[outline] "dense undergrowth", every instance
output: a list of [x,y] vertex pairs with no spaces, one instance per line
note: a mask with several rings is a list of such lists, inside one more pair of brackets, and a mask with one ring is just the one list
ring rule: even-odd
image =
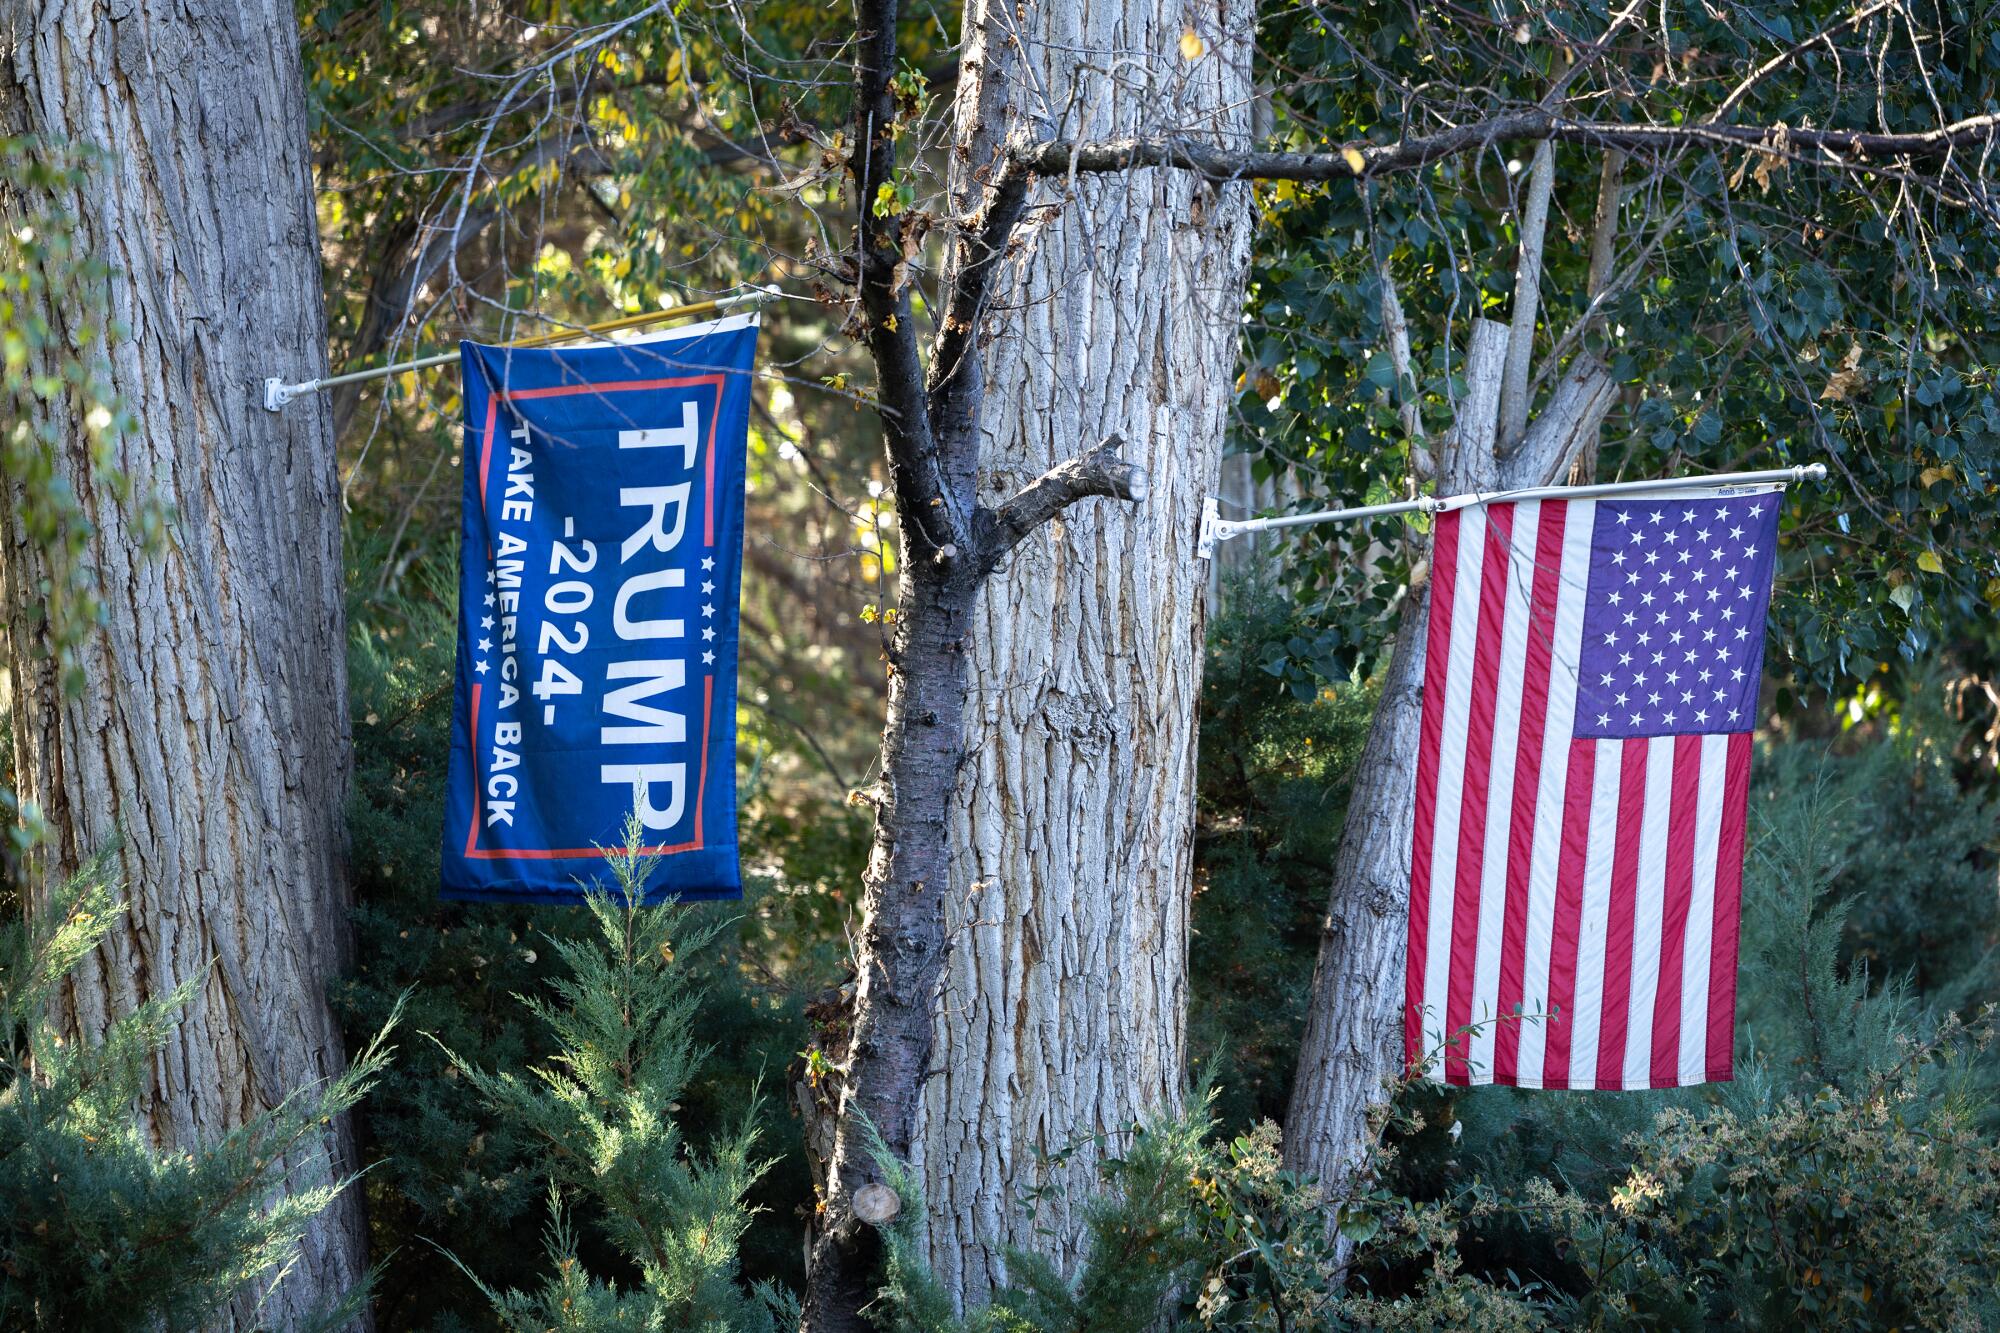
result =
[[[1190,1114],[1135,1127],[1086,1206],[1090,1261],[1072,1276],[1020,1254],[992,1305],[960,1313],[924,1269],[911,1179],[875,1314],[899,1330],[1153,1329],[1161,1315],[1188,1328],[1693,1328],[1717,1325],[1975,1329],[2000,1323],[2000,1139],[1986,1007],[2000,994],[1995,802],[1979,771],[1956,762],[1950,721],[1916,697],[1821,737],[1776,736],[1758,753],[1744,913],[1737,1081],[1677,1092],[1623,1095],[1404,1087],[1384,1114],[1375,1164],[1356,1196],[1331,1202],[1280,1168],[1279,1135],[1331,860],[1374,697],[1360,680],[1295,687],[1268,670],[1271,648],[1293,632],[1283,607],[1244,591],[1212,632],[1205,700],[1192,969]],[[291,1142],[371,1085],[360,1114],[380,1327],[398,1329],[767,1327],[789,1321],[813,1192],[789,1091],[812,1000],[837,983],[867,829],[850,807],[757,777],[775,739],[750,728],[743,838],[751,888],[743,904],[641,909],[619,899],[620,861],[590,909],[440,904],[435,889],[451,639],[445,599],[434,595],[354,605],[356,967],[333,994],[357,1049],[400,1017],[400,1049],[203,1156],[155,1152],[121,1118],[132,1080],[170,1021],[171,1005],[145,1011],[92,1051],[55,1046],[45,1004],[113,911],[113,885],[79,882],[54,926],[8,933],[0,963],[7,1060],[0,1074],[0,1179],[21,1205],[0,1235],[0,1310],[35,1310],[34,1327],[99,1327],[106,1309],[142,1310],[141,1324],[194,1327],[242,1282],[268,1274],[318,1193],[269,1215],[250,1205]],[[87,1251],[90,1281],[57,1283],[58,1252]],[[1357,1247],[1343,1272],[1326,1223]]]
[[[1151,1293],[1205,1327],[1304,1327],[1449,1322],[1684,1327],[1728,1319],[1974,1326],[1999,1314],[1976,1276],[1997,1259],[1995,1127],[1980,1008],[1996,994],[1995,805],[1952,764],[1945,720],[1912,706],[1832,739],[1782,738],[1759,753],[1747,881],[1738,1081],[1680,1093],[1630,1096],[1405,1088],[1387,1121],[1370,1193],[1350,1203],[1339,1225],[1363,1243],[1345,1290],[1336,1287],[1317,1197],[1278,1168],[1277,1139],[1347,787],[1374,700],[1365,682],[1297,690],[1265,669],[1271,646],[1293,633],[1283,606],[1246,593],[1212,631],[1205,698],[1190,1041],[1200,1091],[1189,1119],[1148,1126],[1136,1149],[1110,1164],[1091,1214],[1097,1263],[1069,1283],[1024,1258],[1011,1266],[1018,1285],[963,1328],[1145,1327]],[[535,1137],[495,1107],[463,1070],[519,1071],[564,1060],[563,1041],[520,1000],[560,985],[602,922],[581,910],[443,906],[434,895],[437,784],[444,747],[447,622],[422,603],[359,613],[354,677],[361,794],[354,813],[363,967],[341,994],[359,1033],[408,987],[412,1025],[439,1038],[402,1058],[367,1111],[377,1254],[390,1254],[379,1306],[396,1327],[490,1327],[473,1279],[504,1289],[547,1267],[545,1232],[580,1273],[642,1287],[647,1277],[585,1192],[551,1211],[551,1172]],[[865,848],[865,826],[833,800],[791,802],[752,783],[743,832],[753,887],[741,907],[695,909],[687,920],[714,945],[673,963],[701,1004],[690,1020],[703,1059],[673,1100],[678,1131],[693,1145],[732,1143],[753,1103],[760,1173],[745,1179],[742,1274],[795,1290],[810,1187],[785,1072],[805,1038],[804,1003],[840,978],[841,934]],[[909,1328],[955,1327],[904,1234],[881,1313]],[[464,1267],[441,1273],[433,1245]]]

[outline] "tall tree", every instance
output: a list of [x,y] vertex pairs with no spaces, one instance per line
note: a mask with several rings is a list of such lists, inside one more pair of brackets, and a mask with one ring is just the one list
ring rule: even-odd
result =
[[[23,482],[10,476],[0,574],[14,684],[15,775],[22,803],[38,806],[48,831],[34,868],[56,884],[114,845],[132,909],[68,983],[58,1017],[83,1040],[193,976],[207,977],[153,1064],[139,1112],[161,1144],[204,1143],[342,1069],[342,1050],[324,992],[347,936],[343,822],[349,769],[338,509],[330,417],[323,403],[299,402],[281,416],[262,410],[261,379],[318,377],[325,369],[324,326],[300,64],[292,6],[271,0],[99,3],[12,7],[0,41],[0,129],[101,152],[87,183],[59,180],[50,199],[0,198],[9,225],[43,207],[76,218],[76,244],[107,263],[111,329],[66,303],[25,312],[54,331],[52,344],[102,363],[105,383],[132,418],[131,428],[100,435],[66,396],[45,400],[31,427],[50,443],[46,465],[76,496],[87,527],[82,562],[97,571],[103,626],[73,650],[87,690],[68,693],[47,637],[51,555],[25,518]],[[255,1314],[246,1296],[239,1320],[285,1327],[359,1281],[366,1263],[360,1198],[351,1190],[308,1231],[294,1267]],[[293,1186],[324,1184],[352,1161],[347,1125],[339,1120],[289,1163]],[[170,507],[163,549],[149,559],[143,517],[100,480],[103,461]]]
[[[1363,180],[1421,172],[1446,159],[1476,156],[1502,143],[1541,144],[1525,196],[1506,225],[1518,238],[1514,329],[1475,317],[1487,304],[1468,300],[1448,238],[1437,300],[1448,312],[1432,366],[1442,379],[1433,396],[1456,417],[1454,428],[1410,483],[1519,484],[1555,476],[1585,451],[1612,399],[1610,378],[1593,350],[1562,341],[1542,362],[1548,387],[1540,413],[1532,410],[1543,234],[1549,214],[1555,144],[1576,143],[1679,160],[1713,157],[1718,145],[1738,145],[1759,159],[1806,151],[1842,156],[1842,171],[1860,174],[1859,158],[1936,161],[1993,138],[1991,115],[1916,129],[1796,129],[1675,120],[1591,122],[1580,111],[1602,100],[1602,92],[1584,84],[1565,102],[1558,97],[1601,58],[1638,9],[1628,6],[1585,40],[1560,33],[1525,61],[1507,52],[1536,35],[1481,22],[1482,39],[1535,94],[1524,101],[1498,101],[1487,118],[1470,120],[1425,106],[1433,134],[1381,129],[1377,139],[1341,139],[1319,130],[1326,152],[1252,152],[1190,133],[1157,132],[1091,140],[1072,138],[1079,108],[1107,95],[1129,66],[1147,68],[1130,45],[1078,88],[1054,93],[1064,112],[1008,145],[1004,157],[966,153],[983,191],[939,218],[912,209],[914,188],[897,155],[914,119],[908,85],[896,69],[896,11],[892,2],[859,5],[853,151],[847,158],[859,214],[854,265],[862,334],[875,361],[903,543],[900,616],[892,646],[890,710],[876,800],[878,820],[858,948],[858,972],[823,1229],[815,1249],[807,1322],[817,1329],[854,1327],[876,1246],[855,1206],[880,1218],[874,1151],[908,1157],[923,1142],[912,1106],[920,1091],[941,1078],[932,1013],[943,1004],[946,1023],[957,1024],[951,996],[935,997],[950,956],[967,943],[1039,942],[1031,912],[984,935],[951,933],[952,912],[977,922],[972,905],[939,893],[939,885],[972,884],[980,868],[954,864],[967,850],[952,840],[941,807],[960,800],[969,683],[961,658],[995,628],[978,615],[986,577],[1031,531],[1085,494],[1138,494],[1130,463],[1114,464],[1107,449],[1057,464],[1036,480],[1017,472],[981,488],[983,397],[1012,387],[980,378],[964,355],[1023,313],[1012,308],[982,327],[996,272],[1047,229],[1043,214],[1026,212],[1032,182],[1168,168],[1218,183],[1265,177],[1293,181]],[[927,308],[939,311],[938,334],[927,362],[919,355],[909,285],[913,254],[933,225],[948,236],[947,288]],[[1392,775],[1378,772],[1385,796],[1368,800],[1364,773],[1352,807],[1366,864],[1390,864],[1395,850],[1381,841],[1401,816]],[[1326,1121],[1310,1110],[1293,1117],[1296,1141],[1335,1144],[1323,1176],[1330,1183],[1354,1161],[1351,1146],[1366,1117],[1342,1113]],[[1021,11],[1011,12],[988,50],[975,28],[967,47],[981,64],[1016,59],[1023,47]],[[1353,960],[1372,977],[1397,950],[1394,925],[1367,932],[1371,947]],[[1353,64],[1372,73],[1372,59],[1344,34],[1329,35],[1320,15],[1301,12],[1300,23],[1348,49]],[[954,1244],[997,1217],[934,1222],[931,1239]],[[1422,52],[1421,24],[1405,39],[1401,14],[1384,25],[1385,50]],[[966,1096],[957,1108],[985,1110],[1016,1091],[1010,1083]],[[1180,675],[1170,670],[1153,678],[1152,707],[1166,712]],[[1341,974],[1324,969],[1315,1007],[1337,1007]],[[1006,812],[1024,823],[1013,844],[1031,857],[1043,855],[1024,820],[1041,808]],[[1308,67],[1286,72],[1307,89],[1339,94],[1339,82],[1311,78]],[[977,113],[979,79],[962,79],[961,118]],[[1196,657],[1199,645],[1168,640],[1161,663]],[[1377,328],[1403,324],[1396,303],[1383,294]],[[1482,176],[1449,162],[1437,172],[1480,188]],[[1381,1079],[1362,1075],[1361,1110],[1381,1096]],[[1377,744],[1368,763],[1376,769],[1397,762],[1393,745]],[[1375,894],[1367,909],[1394,921],[1396,900]],[[1088,229],[1091,195],[1070,203],[1080,232]],[[1414,378],[1414,367],[1396,368],[1385,357],[1383,384]],[[1330,929],[1328,946],[1342,962],[1353,941]],[[1472,346],[1461,363],[1452,349],[1469,318]],[[988,687],[1012,692],[1024,682],[995,671]],[[1049,634],[1099,633],[1098,626],[1050,625]],[[1382,1069],[1369,1027],[1361,1060]],[[1202,47],[1199,32],[1188,32],[1183,51],[1191,59]],[[948,1116],[954,1106],[948,1092],[929,1094]],[[975,783],[963,807],[977,813],[982,798]],[[947,1132],[976,1137],[980,1127],[964,1121]],[[1088,44],[1053,18],[1062,41]],[[1320,1063],[1349,1057],[1329,1048],[1315,1057]],[[1049,779],[1063,782],[1062,746]],[[1008,648],[994,660],[1034,661]],[[987,975],[1006,976],[1004,962],[988,962]],[[1403,457],[1416,462],[1421,452],[1406,440]],[[1381,97],[1403,86],[1388,76]],[[998,407],[990,419],[1007,424],[1011,416]],[[1029,1017],[1016,1000],[1013,1022]],[[1079,956],[1078,969],[1102,962]],[[1098,576],[1079,562],[1078,577]]]
[[[1948,533],[1991,522],[2000,420],[1993,382],[1995,88],[1983,19],[1888,0],[1862,5],[1717,6],[1653,25],[1639,6],[1600,5],[1500,20],[1466,11],[1425,19],[1391,11],[1271,24],[1273,63],[1326,76],[1289,85],[1282,103],[1289,135],[1346,148],[1269,161],[1268,174],[1335,184],[1272,195],[1273,251],[1252,299],[1272,319],[1253,339],[1252,441],[1286,439],[1335,496],[1491,489],[1588,474],[1633,476],[1827,462],[1835,484],[1786,496],[1773,657],[1791,673],[1776,699],[1874,676],[1886,661],[1918,659],[1940,629],[1986,618],[1999,591],[1988,555],[1947,553]],[[1337,859],[1286,1136],[1287,1164],[1341,1195],[1367,1157],[1371,1111],[1385,1100],[1399,1071],[1412,783],[1424,677],[1424,539],[1395,523],[1330,533],[1298,549],[1291,584],[1359,644],[1379,643],[1401,615]]]
[[[1099,1161],[1138,1120],[1178,1106],[1183,1081],[1196,724],[1207,573],[1194,554],[1202,497],[1213,490],[1226,426],[1251,223],[1249,185],[1154,169],[1038,182],[978,333],[976,427],[982,446],[976,491],[990,505],[1055,464],[1111,437],[1148,479],[1143,505],[1098,507],[1027,539],[979,593],[967,635],[970,705],[951,823],[946,975],[933,1012],[935,1048],[914,1150],[926,1189],[931,1267],[960,1301],[976,1302],[1004,1275],[1003,1246],[1074,1262]],[[1006,142],[1069,135],[1182,135],[1231,150],[1250,144],[1252,5],[1231,0],[1191,23],[1183,6],[1155,0],[1105,7],[1057,1],[1019,9],[983,2],[967,6],[952,160],[955,212],[979,207],[981,181],[1007,169]],[[1020,1203],[1034,1189],[1046,1200],[1031,1218]]]
[[[930,1241],[957,1299],[978,1298],[998,1275],[993,1246],[1034,1237],[1015,1217],[1040,1153],[1082,1148],[1178,1094],[1201,583],[1191,557],[1200,497],[1214,478],[1249,220],[1242,188],[1147,170],[1058,191],[1059,170],[1031,171],[1019,153],[1062,132],[1199,134],[1223,148],[1247,140],[1247,9],[1205,37],[1162,8],[976,7],[967,13],[944,210],[921,212],[898,146],[917,110],[898,65],[896,4],[859,4],[851,178],[858,219],[854,266],[861,330],[875,362],[903,554],[889,700],[849,1039],[806,1315],[812,1329],[860,1328],[879,1252],[879,1150],[922,1162],[935,1200]],[[946,235],[937,332],[926,361],[919,353],[908,260],[934,225]],[[1065,520],[1046,547],[1036,530],[1092,494],[1148,501],[1136,515]],[[1066,1217],[1038,1247],[1073,1255],[1075,1225]],[[1126,66],[1118,83],[1101,82],[1103,62]]]

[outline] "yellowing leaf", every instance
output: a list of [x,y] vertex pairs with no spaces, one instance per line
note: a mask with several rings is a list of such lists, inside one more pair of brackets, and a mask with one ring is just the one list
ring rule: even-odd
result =
[[1350,170],[1358,177],[1364,174],[1366,169],[1366,160],[1359,151],[1351,147],[1342,148],[1343,159]]
[[1936,553],[1932,551],[1925,551],[1918,556],[1917,564],[1920,569],[1933,574],[1940,574],[1944,572],[1942,562]]
[[1184,59],[1190,62],[1197,60],[1205,53],[1205,44],[1200,36],[1192,29],[1186,29],[1182,34],[1179,44],[1180,51]]
[[1866,383],[1865,376],[1858,367],[1863,350],[1858,342],[1851,345],[1840,367],[1831,376],[1820,396],[1821,401],[1844,401],[1858,388]]

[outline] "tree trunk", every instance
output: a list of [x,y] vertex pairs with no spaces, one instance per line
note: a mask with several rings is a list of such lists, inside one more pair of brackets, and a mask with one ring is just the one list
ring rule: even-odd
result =
[[[84,1038],[192,975],[207,977],[155,1064],[141,1111],[161,1144],[206,1142],[343,1065],[337,1027],[324,995],[347,938],[344,821],[349,769],[339,515],[329,412],[311,396],[275,416],[260,407],[263,376],[300,380],[325,373],[324,323],[302,78],[292,6],[272,0],[103,1],[18,7],[0,41],[0,126],[106,151],[85,192],[51,202],[81,219],[81,244],[109,264],[114,337],[69,308],[45,313],[81,354],[98,358],[140,428],[116,440],[114,464],[174,507],[164,551],[149,559],[127,509],[93,482],[80,426],[59,422],[72,442],[56,463],[94,524],[87,559],[102,577],[106,622],[79,652],[89,685],[67,698],[42,647],[36,586],[48,566],[8,500],[0,572],[16,691],[15,754],[19,794],[40,804],[51,833],[37,868],[59,878],[114,842],[131,912],[69,984],[58,1020]],[[366,1238],[359,1192],[348,1191],[314,1224],[293,1269],[253,1316],[253,1295],[239,1301],[238,1323],[286,1327],[363,1276]],[[337,1123],[327,1144],[302,1153],[289,1178],[301,1187],[353,1167],[348,1127]]]
[[[1286,1168],[1316,1178],[1331,1200],[1346,1197],[1372,1143],[1370,1114],[1387,1099],[1399,1074],[1414,787],[1425,663],[1424,629],[1429,604],[1427,583],[1407,600],[1375,716],[1354,783],[1331,891],[1283,1144]],[[1610,375],[1594,360],[1579,357],[1515,449],[1496,453],[1495,445],[1509,327],[1481,319],[1475,322],[1465,363],[1466,391],[1458,405],[1454,427],[1438,441],[1439,494],[1544,485],[1561,476],[1595,435],[1614,394]],[[1349,1248],[1343,1237],[1337,1241],[1343,1261]]]
[[[1094,1188],[1097,1162],[1137,1119],[1178,1107],[1182,1082],[1197,716],[1207,570],[1193,555],[1202,497],[1214,489],[1235,366],[1250,220],[1248,186],[1205,182],[1186,172],[1147,170],[1039,185],[997,288],[979,352],[980,499],[989,504],[1111,434],[1151,480],[1143,506],[1095,505],[1028,538],[981,592],[972,615],[965,756],[949,822],[949,952],[914,1154],[929,1204],[928,1250],[935,1272],[962,1303],[977,1303],[1004,1275],[999,1246],[1044,1251],[1066,1266],[1076,1260],[1081,1200]],[[1189,10],[1157,0],[1056,0],[1027,7],[967,5],[955,161],[960,195],[985,178],[1006,134],[1102,136],[1175,132],[1234,147],[1248,142],[1252,8],[1234,0],[1200,21],[1204,55],[1190,63],[1180,48]],[[1022,1211],[1030,1188],[1060,1185],[1032,1221]],[[1082,1148],[1050,1172],[1037,1156]]]

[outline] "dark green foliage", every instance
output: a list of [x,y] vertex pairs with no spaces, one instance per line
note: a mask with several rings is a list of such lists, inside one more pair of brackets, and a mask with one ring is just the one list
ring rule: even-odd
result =
[[1217,1119],[1230,1128],[1247,1128],[1260,1117],[1282,1117],[1304,1018],[1335,850],[1345,821],[1348,777],[1358,760],[1374,707],[1374,689],[1314,676],[1304,694],[1270,665],[1288,642],[1304,639],[1303,619],[1270,592],[1246,586],[1231,591],[1227,611],[1211,629],[1203,696],[1196,879],[1190,952],[1191,987],[1188,1048],[1198,1077],[1217,1089]]
[[1997,856],[2000,852],[2000,803],[1981,785],[1962,785],[1955,775],[1948,740],[1955,727],[1934,707],[1919,707],[1939,696],[1926,690],[1880,727],[1881,737],[1835,748],[1800,744],[1775,747],[1762,757],[1761,802],[1812,786],[1824,787],[1832,830],[1833,896],[1849,903],[1841,953],[1879,980],[1907,978],[1916,995],[1962,1009],[2000,997],[1995,951],[2000,948],[2000,896],[1995,893]]
[[[532,1148],[553,1201],[546,1254],[555,1271],[530,1290],[479,1283],[504,1327],[518,1330],[623,1328],[748,1330],[776,1328],[776,1314],[790,1308],[770,1289],[754,1300],[738,1281],[738,1246],[753,1217],[745,1196],[768,1165],[754,1160],[758,1103],[755,1095],[741,1105],[735,1127],[698,1152],[683,1139],[677,1118],[692,1075],[710,1052],[693,1037],[702,997],[700,977],[683,961],[708,945],[725,925],[716,919],[690,930],[688,909],[671,904],[647,908],[639,900],[655,859],[641,855],[644,831],[635,817],[628,822],[625,850],[608,858],[618,897],[596,892],[587,902],[593,930],[585,937],[545,940],[565,968],[546,988],[555,998],[520,997],[520,1002],[556,1048],[553,1058],[522,1072],[482,1069],[453,1054],[452,1065],[505,1126]],[[598,1228],[636,1281],[592,1275],[562,1206],[570,1198],[589,1201]]]
[[[200,975],[112,1024],[99,1043],[65,1041],[44,1014],[64,978],[115,924],[122,910],[97,863],[60,888],[29,919],[0,927],[0,1201],[0,1327],[57,1330],[174,1330],[202,1328],[244,1287],[273,1276],[289,1259],[310,1222],[350,1181],[280,1183],[318,1159],[321,1127],[359,1102],[389,1063],[386,1036],[396,1017],[393,1004],[380,1034],[361,1045],[345,1073],[325,1085],[304,1089],[214,1144],[157,1149],[137,1122],[132,1109],[183,1008],[206,981]],[[337,1328],[368,1293],[362,1289],[325,1315],[324,1326]]]
[[[407,581],[424,595],[369,599],[368,549],[349,559],[356,573],[350,676],[357,774],[350,816],[357,895],[357,965],[334,991],[352,1040],[407,988],[409,1024],[437,1040],[410,1044],[361,1120],[373,1253],[384,1259],[376,1310],[385,1327],[447,1330],[495,1326],[475,1281],[503,1289],[544,1268],[544,1239],[559,1228],[546,1194],[545,1154],[517,1122],[497,1113],[443,1053],[447,1048],[485,1071],[524,1071],[560,1057],[556,1035],[519,1002],[571,977],[563,949],[598,939],[594,918],[582,908],[443,903],[437,895],[443,786],[448,742],[455,589],[421,568]],[[779,1080],[804,1040],[803,1002],[832,978],[840,919],[833,890],[857,883],[867,827],[855,812],[823,802],[788,805],[761,798],[755,781],[744,782],[747,902],[694,908],[696,929],[723,928],[713,947],[684,964],[705,991],[697,1037],[713,1051],[681,1098],[677,1121],[689,1139],[702,1143],[735,1130],[759,1083]],[[743,1242],[747,1274],[794,1287],[802,1280],[799,1238],[812,1197],[799,1126],[778,1097],[758,1102],[762,1149],[775,1160],[750,1193],[762,1219]],[[607,1240],[594,1202],[572,1198],[560,1224],[592,1271],[638,1278]],[[457,1257],[463,1269],[440,1263],[439,1247]]]
[[333,989],[350,1034],[366,1028],[393,998],[408,989],[408,1022],[435,1040],[413,1043],[360,1120],[374,1254],[387,1257],[377,1304],[384,1322],[397,1327],[466,1327],[450,1312],[476,1308],[478,1293],[428,1247],[435,1244],[463,1257],[480,1274],[528,1273],[538,1261],[544,1197],[531,1143],[491,1117],[440,1051],[438,1042],[487,1067],[525,1068],[552,1053],[512,995],[538,991],[555,972],[556,961],[539,939],[571,922],[570,913],[498,906],[476,912],[445,907],[437,899],[443,784],[451,708],[452,623],[442,596],[380,604],[350,603],[354,645],[349,660],[356,754],[355,796],[349,813],[356,892],[356,970]]
[[1464,1271],[1455,1250],[1457,1212],[1447,1205],[1417,1204],[1379,1191],[1340,1210],[1339,1232],[1365,1244],[1373,1266],[1409,1269],[1418,1276],[1391,1293],[1378,1294],[1359,1276],[1345,1290],[1317,1191],[1280,1166],[1278,1131],[1270,1121],[1234,1138],[1219,1134],[1204,1093],[1191,1115],[1131,1127],[1101,1163],[1100,1189],[1084,1206],[1086,1258],[1078,1274],[1067,1278],[1038,1255],[1009,1254],[1009,1281],[988,1305],[959,1314],[921,1262],[917,1230],[923,1202],[913,1177],[884,1153],[877,1156],[904,1205],[886,1232],[889,1256],[879,1310],[883,1325],[896,1333],[1134,1333],[1164,1328],[1242,1333],[1269,1329],[1431,1328],[1528,1329],[1543,1323],[1535,1292],[1489,1283]]
[[1596,1286],[1666,1303],[1658,1287],[1696,1294],[1710,1324],[1735,1320],[1763,1327],[1794,1323],[1816,1328],[1991,1328],[2000,1317],[2000,1297],[1990,1281],[2000,1262],[2000,1150],[1951,1089],[1951,1060],[1967,1052],[1955,1030],[1924,1044],[1909,1043],[1894,1064],[1875,1066],[1853,1092],[1830,1086],[1742,1108],[1728,1100],[1714,1110],[1665,1112],[1634,1146],[1634,1162],[1608,1213],[1623,1222],[1627,1248],[1644,1240],[1670,1255],[1672,1265],[1596,1276]]
[[[2000,239],[1989,204],[1962,200],[1991,193],[1992,163],[1968,169],[1961,189],[1934,192],[1885,175],[1844,173],[1823,161],[1706,147],[1631,158],[1602,326],[1572,339],[1590,298],[1586,277],[1603,154],[1581,145],[1558,147],[1535,352],[1539,363],[1590,347],[1622,386],[1604,430],[1601,476],[1625,478],[1827,461],[1834,480],[1787,497],[1774,625],[1774,664],[1815,690],[1850,688],[1887,662],[1898,672],[1946,644],[1981,643],[1988,658],[2000,588],[1993,482],[1999,465]],[[1812,0],[1693,7],[1626,29],[1607,49],[1593,44],[1632,15],[1612,0],[1500,12],[1455,6],[1269,7],[1261,22],[1279,142],[1294,149],[1391,140],[1555,97],[1561,83],[1576,119],[1690,125],[1717,113],[1740,85],[1726,118],[1736,124],[1917,129],[1990,113],[2000,98],[2000,32],[1990,4],[1871,9]],[[1397,408],[1415,406],[1433,441],[1449,425],[1471,317],[1511,318],[1525,144],[1502,144],[1365,186],[1266,184],[1247,328],[1241,442],[1263,472],[1292,466],[1312,507],[1398,498],[1420,480]],[[1353,642],[1367,642],[1416,554],[1397,520],[1302,530],[1286,543],[1295,595]],[[1410,328],[1414,383],[1398,384],[1383,329],[1377,261],[1394,275]],[[1804,39],[1853,15],[1862,22],[1820,42]]]
[[1073,1283],[1042,1257],[1015,1251],[1008,1254],[1009,1282],[989,1306],[955,1317],[948,1294],[933,1280],[919,1257],[924,1202],[917,1181],[878,1145],[876,1157],[903,1204],[886,1233],[889,1254],[883,1298],[888,1327],[899,1333],[1087,1333],[1141,1333],[1155,1326],[1169,1296],[1189,1286],[1200,1276],[1204,1257],[1218,1252],[1202,1232],[1196,1204],[1209,1154],[1207,1117],[1134,1126],[1107,1151],[1101,1170],[1103,1191],[1084,1206],[1084,1228],[1090,1253],[1114,1260],[1087,1264]]

